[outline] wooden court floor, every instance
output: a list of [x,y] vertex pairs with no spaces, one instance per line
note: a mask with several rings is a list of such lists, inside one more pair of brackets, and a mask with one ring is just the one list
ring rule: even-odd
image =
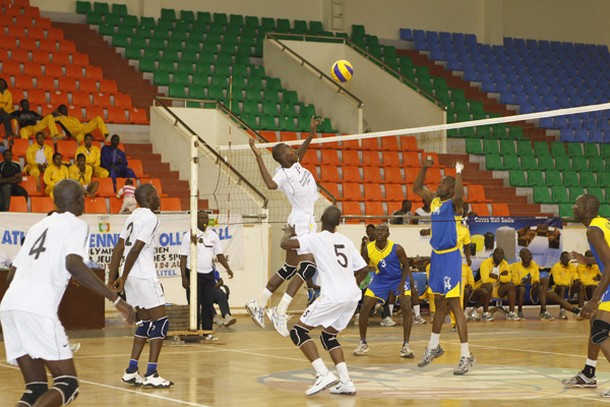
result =
[[[378,317],[370,321],[368,339],[370,350],[366,356],[352,356],[359,339],[357,326],[350,326],[339,339],[346,354],[347,362],[358,391],[357,396],[335,396],[326,391],[308,398],[302,393],[313,381],[313,372],[309,364],[288,338],[283,338],[268,326],[266,330],[258,329],[247,316],[241,316],[232,328],[219,328],[217,334],[224,344],[203,344],[167,345],[162,352],[159,368],[161,375],[175,382],[175,386],[167,390],[145,390],[124,385],[120,379],[129,357],[132,330],[124,327],[110,328],[95,332],[87,331],[69,332],[71,340],[82,345],[75,358],[81,384],[79,397],[74,404],[81,406],[316,406],[395,406],[414,405],[437,406],[589,406],[610,404],[599,396],[601,392],[610,389],[610,365],[602,358],[598,364],[598,389],[564,390],[560,379],[573,375],[584,364],[588,331],[588,322],[573,320],[538,321],[536,309],[526,310],[526,321],[509,322],[497,313],[495,322],[469,322],[471,350],[476,358],[476,365],[467,375],[460,377],[451,374],[459,356],[459,340],[448,324],[444,326],[440,341],[446,353],[424,369],[416,366],[429,339],[430,325],[414,326],[410,345],[416,354],[415,359],[400,359],[401,327],[380,327]],[[7,365],[3,345],[0,354],[0,406],[14,405],[23,390],[22,376],[14,367]],[[551,314],[557,316],[558,308],[550,307]],[[141,370],[145,368],[147,357],[142,357]],[[328,355],[322,351],[324,360],[331,364]],[[314,331],[313,337],[318,341],[318,332]]]

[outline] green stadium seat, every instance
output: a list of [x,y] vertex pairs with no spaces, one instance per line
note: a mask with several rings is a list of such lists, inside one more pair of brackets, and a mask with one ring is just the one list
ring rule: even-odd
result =
[[189,88],[189,97],[195,99],[206,99],[205,90],[204,86],[200,85],[191,85]]
[[98,26],[104,23],[104,16],[100,14],[94,13],[92,12],[87,15],[87,24],[92,25],[96,25]]
[[282,131],[298,131],[298,127],[295,123],[295,120],[293,116],[280,116],[279,126]]
[[562,157],[568,157],[564,143],[560,142],[552,142],[550,146],[551,148],[550,150],[552,155],[557,159],[557,158]]
[[523,139],[525,138],[524,133],[522,128],[520,127],[511,126],[509,132],[510,137],[513,139],[518,140]]
[[572,159],[571,165],[571,168],[576,171],[587,171],[589,168],[589,162],[583,157],[576,159],[578,158]]
[[517,153],[520,157],[529,156],[534,156],[531,143],[529,140],[517,140],[516,145],[517,143]]
[[600,144],[600,155],[605,158],[608,157],[610,157],[610,143]]
[[485,155],[486,161],[486,169],[489,170],[503,170],[503,166],[502,157],[499,155],[494,154],[490,155]]
[[468,154],[483,155],[485,154],[479,138],[466,138],[465,143],[466,141],[466,151]]
[[551,187],[551,197],[554,203],[567,203],[571,202],[567,191],[565,187],[561,186],[554,186],[556,187]]
[[294,26],[291,32],[297,34],[304,34],[308,32],[307,22],[303,20],[294,20]]
[[304,117],[309,121],[311,117],[316,115],[315,111],[315,107],[311,104],[302,104],[301,102],[300,107],[300,111],[299,116]]
[[211,24],[212,20],[210,12],[200,11],[198,11],[196,15],[197,17],[197,23],[200,24],[207,24],[207,25]]
[[253,28],[251,27],[258,28],[259,26],[259,21],[258,17],[254,16],[246,16],[244,22],[245,20],[245,27],[248,27]]
[[93,13],[95,14],[102,15],[106,15],[110,13],[109,3],[98,2],[94,2],[93,5]]
[[540,204],[549,204],[554,203],[548,188],[545,186],[538,186],[533,188],[533,199],[535,203]]
[[575,202],[577,197],[585,193],[585,191],[583,187],[579,186],[574,186],[576,187],[571,187],[568,189],[569,193],[569,201],[573,203],[574,202]]
[[131,47],[126,48],[125,51],[125,58],[128,59],[135,59],[139,60],[142,56],[141,48],[139,47],[134,47],[136,48],[129,46]]
[[509,154],[502,156],[503,162],[503,169],[506,170],[515,170],[520,169],[522,168],[520,164],[519,158],[516,154],[508,155]]
[[580,143],[567,143],[567,151],[569,156],[574,157],[579,157],[583,156],[583,151],[582,144]]
[[141,16],[140,19],[139,26],[142,28],[150,29],[154,29],[156,26],[156,22],[154,18],[152,17]]
[[129,48],[135,48],[144,49],[147,47],[147,43],[145,38],[141,37],[132,36],[130,39],[130,43]]
[[541,156],[545,156],[549,155],[549,152],[548,143],[543,141],[536,141],[538,142],[534,142],[534,149],[535,155],[539,157]]
[[509,173],[509,182],[511,186],[516,187],[524,187],[528,186],[528,184],[526,180],[525,172],[524,171],[519,169],[514,169],[516,170],[511,170]]
[[319,35],[324,32],[322,22],[318,21],[310,21],[309,24],[309,34],[314,35]]
[[[572,164],[570,160],[566,155],[554,158],[555,168],[559,170],[568,170],[572,169]],[[584,160],[580,162],[584,162],[586,168],[587,164],[586,160]]]
[[228,24],[228,18],[226,13],[213,13],[212,17],[213,19],[213,24],[218,26],[219,25],[223,25],[223,26]]
[[176,70],[174,61],[170,59],[160,59],[158,68],[159,70],[174,71]]
[[157,86],[166,86],[170,84],[171,82],[170,76],[170,72],[168,71],[156,70],[154,72],[153,80],[153,84]]
[[157,69],[156,66],[155,60],[151,58],[141,58],[139,62],[139,71],[142,72],[153,72]]
[[112,4],[112,14],[120,16],[125,16],[128,14],[127,11],[127,6],[124,4]]
[[555,164],[552,156],[547,154],[547,155],[538,156],[538,168],[544,170],[551,170],[555,168]]
[[363,36],[366,35],[364,25],[361,25],[356,24],[352,25],[352,35],[359,35]]
[[559,216],[563,218],[569,218],[573,217],[572,204],[573,203],[563,203],[559,204]]
[[591,186],[587,187],[587,193],[596,196],[599,200],[603,202],[605,200],[604,191],[601,187],[598,187]]
[[599,211],[599,215],[603,217],[608,218],[610,217],[610,204],[604,203],[603,202],[600,206]]
[[[589,167],[590,170],[596,172],[602,172],[606,170],[606,162],[603,157],[589,157],[588,161]],[[585,160],[585,158],[580,156],[580,160]]]
[[262,105],[262,111],[263,115],[270,115],[277,116],[278,114],[278,108],[276,103],[264,101]]
[[[608,185],[607,183],[601,184],[598,182],[604,178],[605,172],[601,172],[595,173],[591,171],[581,171],[580,174],[580,185],[584,187],[590,187],[598,185],[602,186]],[[597,174],[597,180],[595,179]],[[608,179],[610,182],[610,177]]]
[[304,132],[309,131],[310,118],[308,117],[300,116],[297,118],[299,131]]
[[274,116],[266,115],[262,115],[264,116],[260,116],[260,128],[267,130],[279,130],[279,129],[278,125],[276,125]]
[[114,24],[106,23],[101,23],[99,26],[99,34],[103,36],[111,36],[115,35],[115,26]]
[[574,171],[564,171],[563,174],[563,185],[568,187],[579,186],[581,185],[579,178],[578,173]]
[[161,14],[160,21],[164,20],[173,22],[173,21],[177,20],[176,13],[177,12],[173,9],[162,8],[161,10]]
[[546,185],[550,187],[555,186],[563,185],[563,181],[561,176],[561,172],[556,170],[548,170],[546,171],[545,172],[545,181]]
[[500,141],[500,154],[504,155],[509,154],[515,154],[517,153],[514,141],[511,139],[503,139],[501,140]]
[[179,84],[185,86],[190,85],[191,81],[190,83],[189,74],[186,72],[174,72],[173,75],[172,82],[175,84]]
[[181,10],[180,13],[180,19],[184,22],[194,22],[195,20],[195,15],[193,11],[189,10]]
[[542,171],[535,169],[531,170],[527,170],[527,185],[532,187],[537,186],[545,185],[546,183],[544,176]]
[[76,10],[77,14],[90,14],[92,11],[92,7],[90,2],[88,1],[77,1],[76,4]]
[[500,153],[497,140],[493,139],[484,139],[483,142],[483,149],[486,155],[493,154],[499,154]]
[[538,164],[536,158],[533,156],[527,156],[519,155],[522,169],[526,170],[535,169],[539,169]]
[[584,154],[586,157],[599,156],[599,151],[596,143],[584,143]]

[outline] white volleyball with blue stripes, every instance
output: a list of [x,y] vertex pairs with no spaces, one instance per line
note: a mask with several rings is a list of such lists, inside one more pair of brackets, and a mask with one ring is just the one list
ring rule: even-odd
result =
[[337,60],[333,65],[331,69],[331,75],[334,80],[341,83],[344,83],[352,79],[353,75],[353,66],[349,61],[345,60]]

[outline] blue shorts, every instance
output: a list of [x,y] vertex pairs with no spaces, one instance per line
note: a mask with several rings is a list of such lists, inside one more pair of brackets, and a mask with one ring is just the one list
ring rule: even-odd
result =
[[601,300],[600,298],[599,310],[610,312],[610,286],[602,295]]
[[[372,297],[376,298],[384,302],[389,298],[390,293],[394,293],[396,296],[400,296],[403,292],[400,291],[399,287],[402,277],[395,279],[379,278],[379,276],[375,276],[365,292],[364,296]],[[405,282],[404,290],[410,290],[410,283],[407,278]]]
[[461,291],[462,265],[462,260],[460,250],[455,250],[451,252],[440,254],[433,251],[431,257],[429,280],[428,284],[434,294],[442,295],[447,298],[460,297]]

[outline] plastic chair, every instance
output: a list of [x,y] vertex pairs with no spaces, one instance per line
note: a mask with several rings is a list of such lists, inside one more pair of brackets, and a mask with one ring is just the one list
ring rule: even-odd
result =
[[10,201],[9,212],[28,212],[26,198],[22,196],[11,196]]
[[495,216],[510,216],[510,212],[508,204],[504,203],[492,203],[492,215]]
[[85,208],[84,212],[94,214],[104,214],[108,213],[106,202],[106,198],[101,198],[85,199]]
[[166,198],[162,198],[161,201],[161,205],[160,207],[161,211],[182,211],[182,207],[180,199],[175,197],[170,197]]
[[47,213],[53,211],[55,207],[53,200],[47,196],[34,196],[30,198],[31,208],[31,212],[36,213]]
[[99,184],[99,186],[96,194],[101,197],[110,197],[115,196],[114,185],[113,187],[112,179],[108,177],[102,178],[93,177],[91,181],[97,181]]

